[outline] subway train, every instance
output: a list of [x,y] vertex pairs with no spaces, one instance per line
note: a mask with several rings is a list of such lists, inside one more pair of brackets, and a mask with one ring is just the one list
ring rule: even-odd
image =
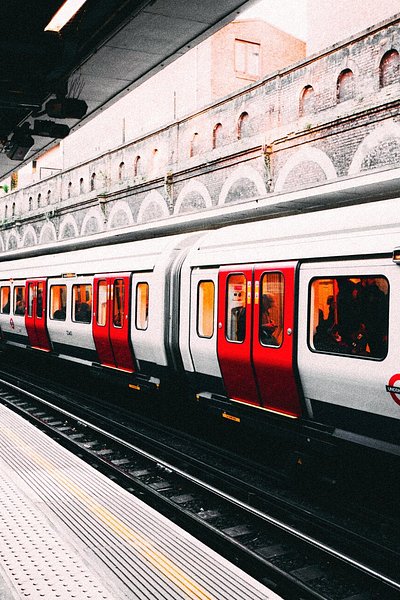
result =
[[[388,200],[225,226],[219,228],[121,242],[116,234],[103,237],[96,245],[95,235],[85,244],[44,246],[4,253],[0,264],[0,322],[3,353],[11,346],[76,362],[113,377],[118,374],[130,389],[159,394],[165,389],[184,390],[186,406],[232,423],[231,427],[253,426],[328,454],[338,449],[369,451],[395,460],[400,454],[400,224],[399,199]],[[168,401],[173,402],[176,394],[170,392]]]

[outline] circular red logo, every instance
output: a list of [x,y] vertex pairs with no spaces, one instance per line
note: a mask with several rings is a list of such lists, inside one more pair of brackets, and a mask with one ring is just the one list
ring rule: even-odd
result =
[[[394,374],[390,379],[388,383],[388,390],[391,396],[395,402],[399,405],[400,405],[400,374]],[[397,385],[395,385],[396,383],[397,381]],[[396,389],[391,389],[394,388]]]

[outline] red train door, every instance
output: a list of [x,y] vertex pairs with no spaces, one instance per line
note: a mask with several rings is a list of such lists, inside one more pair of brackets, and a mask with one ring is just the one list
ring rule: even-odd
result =
[[32,347],[47,351],[51,351],[51,343],[48,335],[46,318],[47,296],[47,292],[46,279],[39,279],[35,280],[28,280],[26,283],[26,289],[27,307],[25,315],[25,325],[27,330],[29,343]]
[[251,359],[252,313],[252,266],[238,266],[222,268],[219,272],[218,325],[217,347],[219,363],[227,395],[232,399],[255,405],[260,405]]
[[130,372],[135,372],[134,359],[130,342],[130,325],[129,312],[131,287],[130,276],[124,275],[107,275],[94,277],[93,322],[93,336],[97,352],[102,365]]
[[261,400],[262,407],[290,416],[297,417],[301,414],[300,400],[295,378],[293,366],[293,339],[294,323],[295,273],[296,263],[284,263],[286,264],[258,266],[254,272],[254,308],[253,331],[253,364]]

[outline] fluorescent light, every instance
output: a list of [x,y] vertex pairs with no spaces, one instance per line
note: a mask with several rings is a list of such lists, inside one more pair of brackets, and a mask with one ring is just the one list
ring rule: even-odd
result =
[[52,31],[59,32],[66,23],[68,23],[71,19],[78,11],[87,0],[66,0],[45,28],[45,31]]

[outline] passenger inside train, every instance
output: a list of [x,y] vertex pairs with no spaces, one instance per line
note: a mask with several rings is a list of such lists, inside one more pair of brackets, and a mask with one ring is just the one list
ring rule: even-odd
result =
[[25,313],[25,287],[23,286],[18,286],[14,288],[14,299],[15,305],[14,314],[19,315],[24,315]]
[[263,294],[262,296],[260,308],[261,308],[260,325],[260,342],[264,345],[268,345],[279,346],[279,343],[277,339],[274,334],[278,327],[278,326],[271,316],[271,311],[275,306],[275,302],[274,297],[270,294]]
[[227,325],[227,330],[226,334],[229,341],[242,342],[245,340],[246,330],[246,277],[242,274],[234,274],[229,276],[228,280]]
[[332,279],[317,279],[312,282],[312,291],[314,302],[312,309],[317,322],[313,336],[313,348],[318,351],[340,353],[382,359],[387,355],[389,291],[388,280],[384,277],[367,277],[356,278],[340,277]]

